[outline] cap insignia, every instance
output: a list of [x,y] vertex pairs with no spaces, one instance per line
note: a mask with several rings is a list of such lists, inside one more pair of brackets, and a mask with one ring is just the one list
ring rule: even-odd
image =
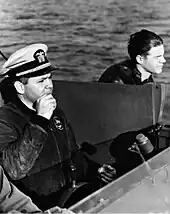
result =
[[35,60],[36,60],[40,63],[46,62],[46,58],[45,53],[43,50],[40,49],[38,50],[34,53],[34,56]]
[[60,130],[62,131],[64,129],[63,125],[61,121],[58,117],[55,116],[53,119],[55,127]]

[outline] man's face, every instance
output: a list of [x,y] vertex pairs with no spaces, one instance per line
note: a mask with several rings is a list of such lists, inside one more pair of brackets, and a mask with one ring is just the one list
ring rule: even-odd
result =
[[141,65],[145,71],[150,72],[148,73],[153,73],[160,74],[162,72],[163,66],[166,61],[164,57],[164,46],[162,45],[158,45],[160,46],[152,47],[149,52],[147,56],[143,56],[142,58],[143,58]]
[[52,78],[52,74],[50,73],[40,76],[36,77],[32,77],[28,79],[28,83],[25,85],[24,86],[25,91],[23,95],[24,99],[28,102],[31,102],[32,104],[39,98],[44,95],[48,94],[52,94],[53,88]]

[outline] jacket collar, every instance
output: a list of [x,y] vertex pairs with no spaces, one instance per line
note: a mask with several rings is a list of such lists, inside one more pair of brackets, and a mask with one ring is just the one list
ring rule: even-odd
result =
[[14,100],[13,101],[13,102],[18,109],[20,109],[20,110],[23,114],[29,116],[27,117],[34,116],[36,113],[37,112],[29,108],[20,100],[18,96],[16,96]]
[[138,85],[142,85],[150,82],[154,82],[153,81],[152,75],[148,76],[150,77],[148,78],[143,81],[141,80],[141,76],[142,76],[140,71],[139,73],[139,70],[135,67],[134,66],[133,73],[134,74],[132,74],[136,84]]

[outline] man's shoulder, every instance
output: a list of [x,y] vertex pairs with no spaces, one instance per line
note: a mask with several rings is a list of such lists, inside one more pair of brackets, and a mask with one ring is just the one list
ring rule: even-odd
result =
[[3,105],[0,107],[0,112],[4,112],[13,111],[11,110],[16,108],[15,107],[12,103],[8,103]]
[[129,74],[133,73],[132,72],[133,67],[134,67],[132,62],[130,62],[132,61],[128,59],[123,61],[122,61],[114,64],[107,68],[106,70],[115,70],[119,72],[123,72]]
[[20,129],[25,126],[25,125],[28,121],[27,117],[24,115],[22,113],[14,104],[11,103],[3,105],[0,109],[0,123],[2,128],[2,126],[5,127],[10,127],[16,130],[18,130],[18,134],[20,130]]
[[7,103],[9,104],[4,104],[4,105],[0,107],[0,119],[5,119],[9,121],[15,119],[15,121],[23,119],[22,120],[24,119],[23,116],[18,108],[12,103]]
[[12,111],[13,113],[12,108],[13,108],[12,105],[6,104],[4,104],[4,105],[0,107],[0,120],[2,120],[9,121],[13,114]]
[[112,65],[107,68],[100,78],[99,81],[108,82],[114,82],[118,80],[119,82],[121,79],[122,84],[123,83],[129,82],[127,78],[131,78],[133,71],[133,67],[134,67],[132,62],[130,62],[132,61],[128,59],[123,61],[122,61]]

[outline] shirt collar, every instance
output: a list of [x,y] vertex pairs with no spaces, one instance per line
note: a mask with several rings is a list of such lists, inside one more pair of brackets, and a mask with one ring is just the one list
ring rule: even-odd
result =
[[148,78],[152,75],[148,72],[141,72],[141,82],[146,81],[144,80],[150,79]]

